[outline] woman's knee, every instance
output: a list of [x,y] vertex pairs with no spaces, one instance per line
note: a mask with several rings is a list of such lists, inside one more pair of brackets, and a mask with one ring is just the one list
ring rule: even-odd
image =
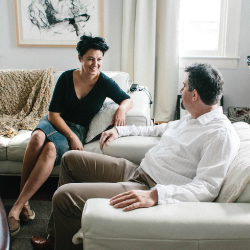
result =
[[43,148],[43,152],[47,158],[48,157],[56,158],[56,148],[53,142],[49,141],[50,142],[46,142]]
[[32,134],[29,144],[33,146],[31,147],[42,147],[44,144],[46,137],[43,131],[41,130],[35,130]]

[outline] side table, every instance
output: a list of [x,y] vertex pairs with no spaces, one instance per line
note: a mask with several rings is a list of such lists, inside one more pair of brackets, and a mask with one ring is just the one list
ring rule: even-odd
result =
[[0,199],[0,250],[9,250],[10,248],[10,233],[7,218],[4,206],[3,205],[1,198]]

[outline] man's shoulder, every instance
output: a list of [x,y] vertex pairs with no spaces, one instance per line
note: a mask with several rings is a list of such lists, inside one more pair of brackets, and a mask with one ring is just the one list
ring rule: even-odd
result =
[[224,115],[224,116],[214,120],[213,123],[214,128],[217,133],[222,137],[231,137],[233,139],[238,140],[239,138],[236,132],[234,127],[229,119]]

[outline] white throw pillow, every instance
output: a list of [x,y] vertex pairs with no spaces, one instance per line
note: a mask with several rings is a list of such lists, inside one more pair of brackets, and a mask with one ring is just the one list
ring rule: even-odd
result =
[[102,107],[99,111],[92,119],[90,123],[89,128],[87,135],[85,139],[85,143],[88,143],[98,135],[100,134],[107,129],[111,122],[114,114],[119,106],[119,105],[112,101],[113,102],[107,101],[105,101]]

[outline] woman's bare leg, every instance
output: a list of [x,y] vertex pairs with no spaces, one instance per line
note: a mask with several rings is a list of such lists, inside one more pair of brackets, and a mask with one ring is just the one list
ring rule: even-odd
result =
[[[42,148],[41,152],[35,164],[33,169],[28,165],[27,169],[25,169],[24,178],[28,175],[28,177],[17,200],[10,211],[8,217],[12,217],[13,216],[17,221],[19,218],[19,214],[20,214],[23,207],[27,202],[35,193],[47,179],[52,171],[56,157],[56,150],[55,145],[51,142],[49,141],[45,143],[45,144]],[[29,175],[26,173],[30,173]]]
[[45,143],[46,137],[43,131],[41,130],[35,130],[32,134],[31,138],[28,144],[24,154],[22,170],[21,176],[20,191],[21,192],[27,180],[37,161],[42,151],[43,147]]

